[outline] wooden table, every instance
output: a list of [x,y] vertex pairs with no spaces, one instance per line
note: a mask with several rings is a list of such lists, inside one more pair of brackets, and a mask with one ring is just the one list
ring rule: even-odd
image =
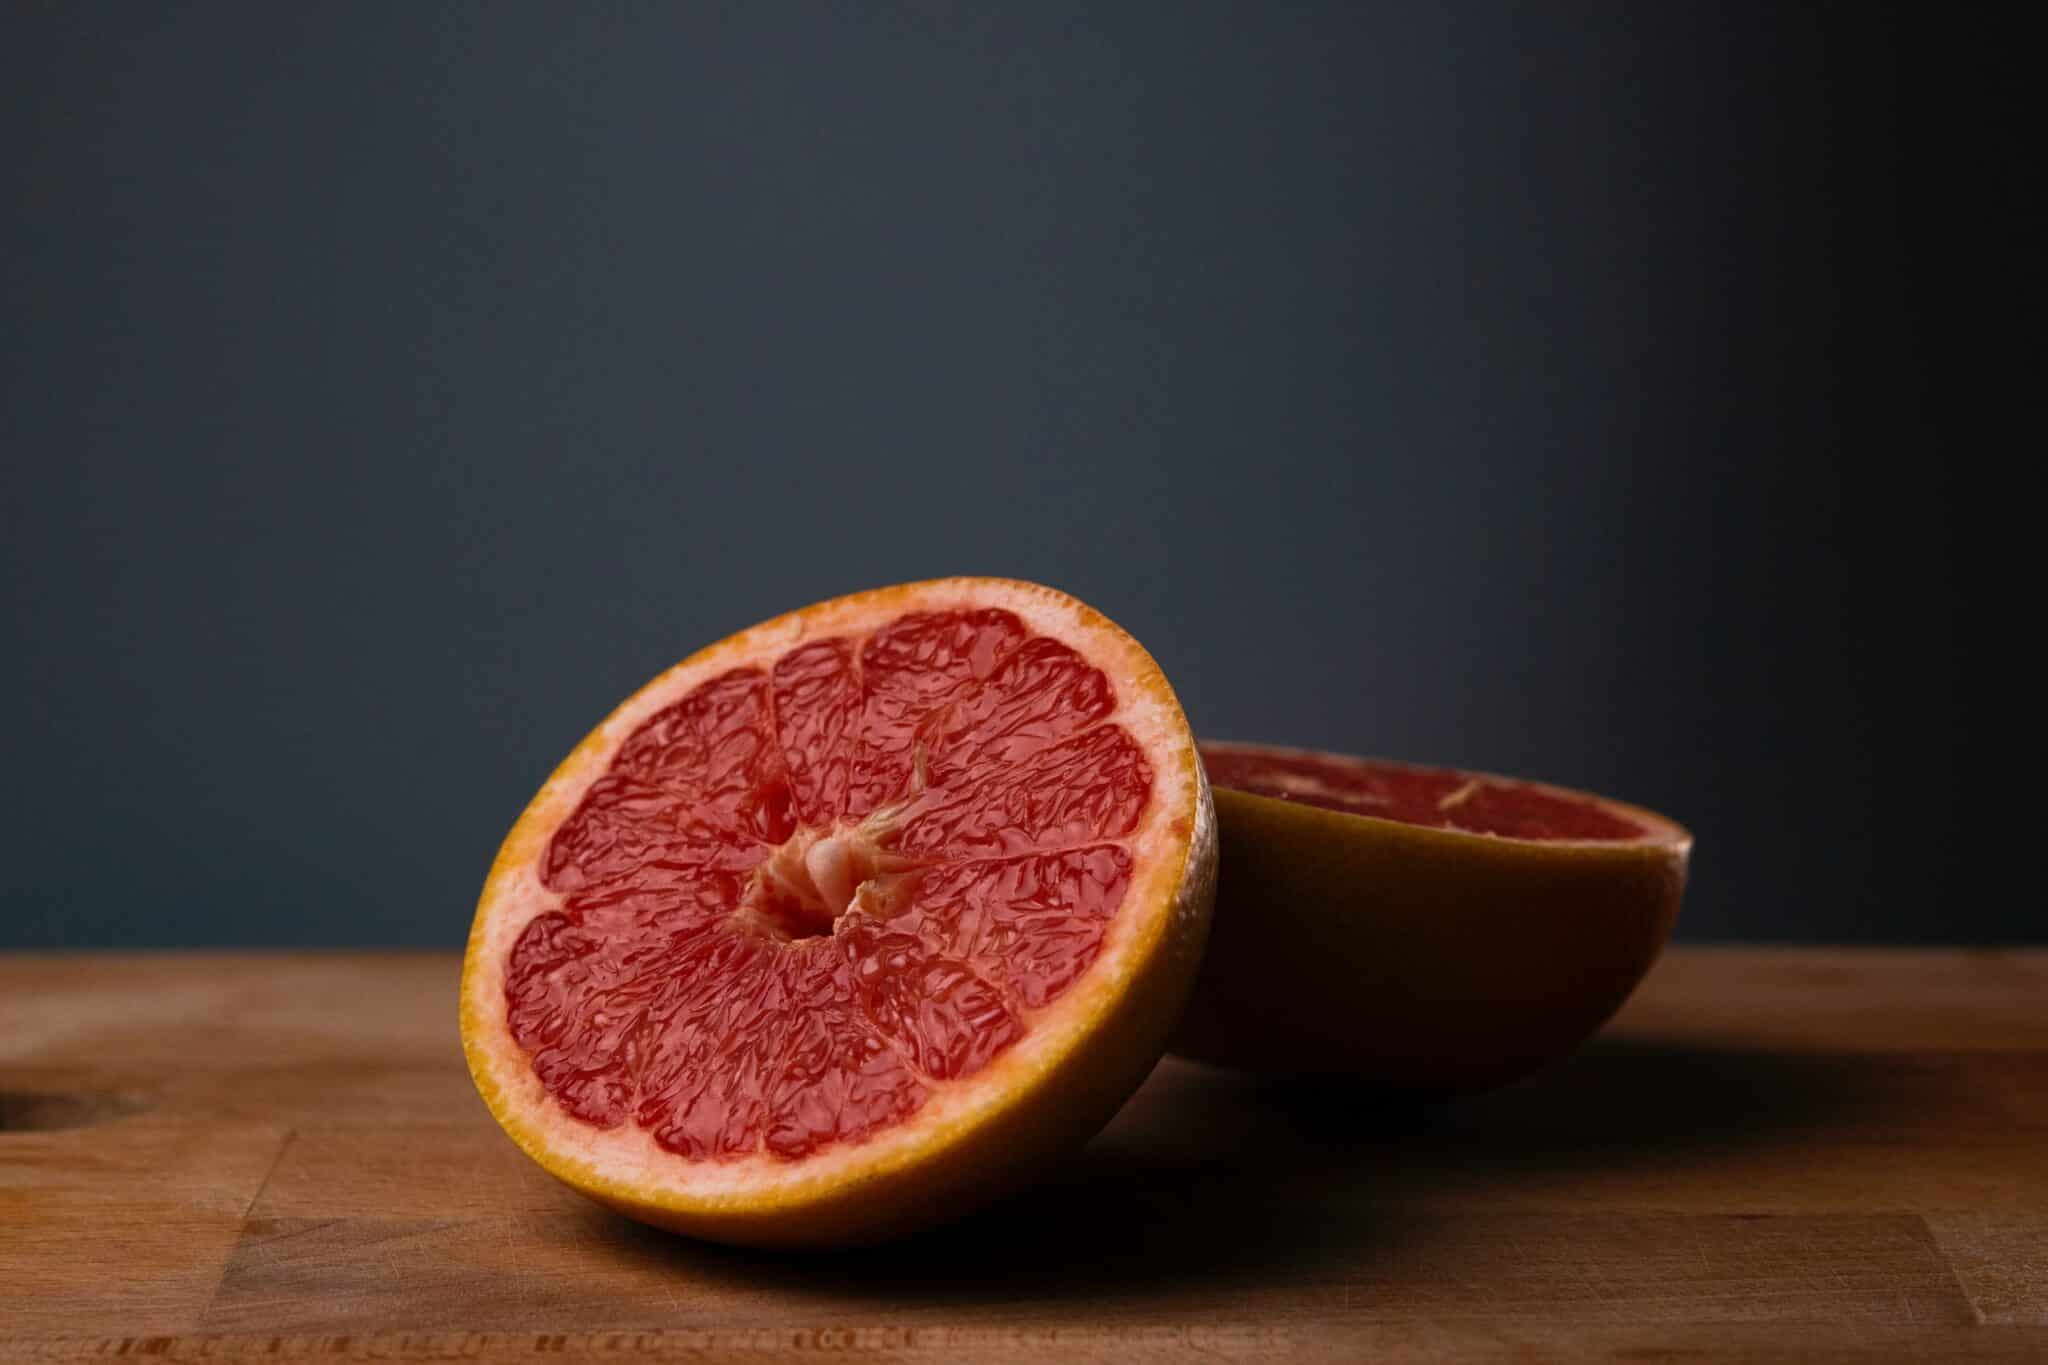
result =
[[1348,1359],[2048,1359],[2048,953],[1692,949],[1675,950],[1604,1038],[1544,1076],[1492,1096],[1433,1112],[1378,1107],[1340,1089],[1284,1088],[1169,1060],[1105,1134],[1044,1188],[968,1222],[896,1247],[828,1255],[768,1255],[696,1245],[618,1219],[557,1187],[498,1134],[469,1087],[453,1029],[456,960],[450,955],[0,956],[0,1361],[144,1353],[180,1358],[682,1357],[1128,1361],[1182,1356]]

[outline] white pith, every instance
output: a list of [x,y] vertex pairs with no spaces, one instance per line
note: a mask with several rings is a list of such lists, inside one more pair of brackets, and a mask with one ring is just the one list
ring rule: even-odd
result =
[[[827,828],[800,827],[757,866],[736,914],[769,938],[816,937],[831,933],[837,920],[850,911],[887,917],[901,879],[895,875],[915,865],[889,852],[887,838],[901,824],[905,803],[897,803],[852,822],[842,820]],[[798,923],[766,906],[771,897],[797,910]]]
[[[1016,1100],[1078,1045],[1159,942],[1169,917],[1192,914],[1185,888],[1215,842],[1214,819],[1184,719],[1168,693],[1160,698],[1156,666],[1130,638],[1064,595],[1029,585],[990,580],[947,580],[896,591],[879,610],[868,594],[832,603],[746,631],[668,671],[620,707],[568,760],[532,802],[493,869],[473,932],[463,982],[465,1012],[488,1026],[469,1030],[470,1067],[516,1141],[589,1186],[626,1189],[640,1199],[699,1209],[774,1201],[801,1203],[808,1191],[832,1189],[902,1165]],[[1065,641],[1108,676],[1116,691],[1117,707],[1104,722],[1122,725],[1154,767],[1154,789],[1136,830],[1117,841],[1133,854],[1132,880],[1095,961],[1055,1002],[1024,1017],[1028,1033],[975,1075],[951,1082],[923,1081],[930,1096],[910,1118],[859,1143],[833,1145],[793,1162],[764,1154],[694,1161],[661,1147],[636,1125],[603,1130],[567,1115],[548,1095],[505,1026],[504,967],[514,943],[533,917],[559,907],[562,898],[542,885],[536,868],[549,834],[573,811],[591,782],[607,770],[621,743],[651,716],[712,677],[750,663],[766,665],[807,639],[868,634],[906,612],[995,606],[1015,613],[1032,632]],[[778,872],[831,907],[873,892],[873,832],[856,826],[803,832],[777,855]]]

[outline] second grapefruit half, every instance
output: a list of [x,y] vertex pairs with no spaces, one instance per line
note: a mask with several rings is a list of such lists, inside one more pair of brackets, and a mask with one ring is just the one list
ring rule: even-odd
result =
[[1439,1094],[1483,1089],[1516,1079],[1573,1048],[1612,1015],[1655,961],[1679,912],[1692,840],[1686,830],[1652,812],[1568,789],[1475,773],[1298,750],[1205,741],[1201,746],[1220,820],[1222,877],[1208,955],[1173,1050],[1203,1060],[1265,1072],[1342,1074],[1387,1091]]

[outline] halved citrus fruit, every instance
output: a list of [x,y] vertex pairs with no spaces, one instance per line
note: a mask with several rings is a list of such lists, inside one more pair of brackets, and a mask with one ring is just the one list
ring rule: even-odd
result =
[[528,1154],[568,1185],[635,1218],[713,1240],[772,1245],[832,1244],[884,1237],[966,1208],[1104,1124],[1160,1057],[1199,965],[1215,881],[1214,813],[1192,737],[1167,679],[1134,639],[1082,603],[1049,588],[1008,580],[957,578],[881,589],[815,605],[745,631],[676,664],[620,706],[554,773],[512,829],[491,869],[471,932],[461,988],[461,1031],[472,1076],[494,1117]]
[[1682,827],[1650,811],[1554,786],[1466,772],[1282,748],[1205,741],[1201,747],[1218,814],[1223,872],[1209,950],[1173,1050],[1199,1059],[1261,1071],[1345,1074],[1390,1091],[1442,1093],[1482,1089],[1516,1079],[1578,1045],[1617,1010],[1659,954],[1680,908],[1692,838]]

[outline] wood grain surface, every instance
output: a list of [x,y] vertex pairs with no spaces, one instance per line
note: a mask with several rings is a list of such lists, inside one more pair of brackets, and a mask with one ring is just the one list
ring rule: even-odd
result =
[[470,1088],[455,1035],[453,955],[0,956],[0,1362],[126,1355],[348,1359],[854,1358],[879,1360],[1508,1359],[2048,1360],[2048,952],[1768,950],[1675,949],[1603,1038],[1546,1074],[1494,1095],[1443,1108],[1394,1107],[1337,1087],[1279,1086],[1169,1060],[1100,1139],[1030,1195],[907,1244],[850,1253],[770,1256],[697,1245],[627,1223],[558,1187],[499,1135]]

